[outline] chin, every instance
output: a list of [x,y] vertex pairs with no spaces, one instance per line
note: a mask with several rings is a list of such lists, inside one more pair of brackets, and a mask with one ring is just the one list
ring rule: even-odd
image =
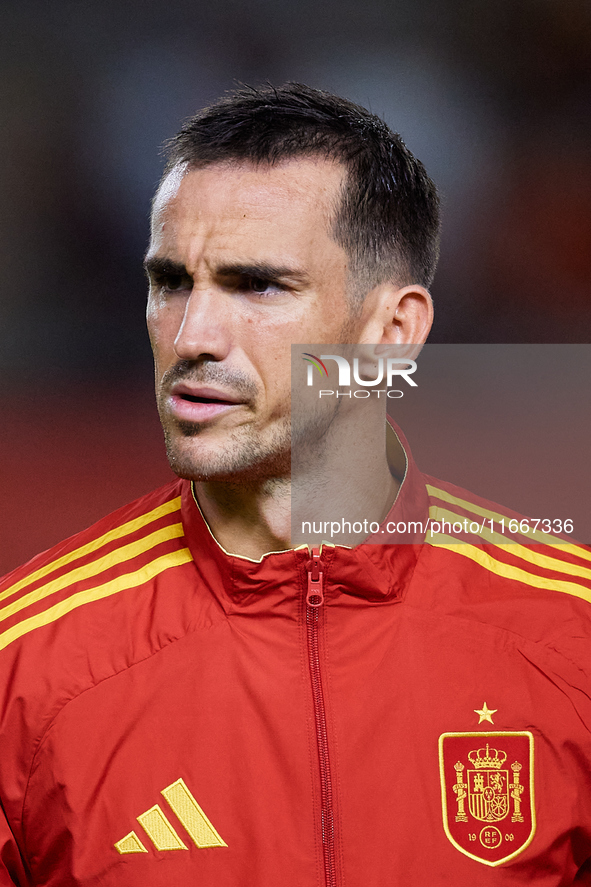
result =
[[196,452],[197,447],[191,445],[194,441],[166,439],[167,453],[170,466],[174,473],[184,479],[200,482],[220,482],[246,484],[278,477],[289,476],[291,467],[291,447],[265,449],[253,442],[228,441],[225,445],[218,445],[213,451],[208,447],[199,446],[200,452]]

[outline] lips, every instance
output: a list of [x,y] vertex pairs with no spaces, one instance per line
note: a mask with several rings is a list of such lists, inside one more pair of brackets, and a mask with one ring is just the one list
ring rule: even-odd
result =
[[239,396],[208,386],[190,385],[186,383],[177,383],[172,387],[168,402],[171,411],[174,417],[181,421],[200,422],[211,420],[235,409],[243,403]]

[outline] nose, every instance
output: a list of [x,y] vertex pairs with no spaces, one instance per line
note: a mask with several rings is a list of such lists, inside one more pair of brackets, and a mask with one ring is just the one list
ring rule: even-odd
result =
[[174,342],[174,351],[180,359],[191,361],[206,359],[220,361],[227,356],[231,348],[231,309],[223,295],[212,288],[198,288],[194,287],[186,302],[182,320]]

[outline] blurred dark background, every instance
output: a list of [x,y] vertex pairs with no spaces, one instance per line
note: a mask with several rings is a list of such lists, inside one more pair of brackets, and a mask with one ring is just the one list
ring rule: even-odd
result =
[[0,6],[0,105],[2,121],[0,176],[0,345],[1,475],[0,573],[169,477],[151,394],[151,362],[143,318],[145,291],[141,262],[147,239],[149,202],[162,168],[161,145],[187,116],[239,82],[298,80],[343,94],[381,114],[425,163],[444,195],[444,232],[441,264],[433,289],[437,312],[433,343],[589,342],[591,328],[591,5],[587,0],[341,0],[261,0],[200,3],[193,0],[4,1]]

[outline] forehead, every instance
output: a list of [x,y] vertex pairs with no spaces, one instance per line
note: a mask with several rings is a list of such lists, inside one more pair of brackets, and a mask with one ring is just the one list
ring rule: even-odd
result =
[[330,236],[330,223],[339,200],[345,170],[340,164],[315,158],[286,161],[275,166],[232,163],[214,164],[201,169],[183,165],[175,166],[163,180],[154,200],[152,216],[152,247],[185,248],[190,240],[199,239],[221,241],[240,249],[240,242],[267,242],[271,245],[281,239],[294,242],[294,247],[317,248],[330,242],[336,247]]

